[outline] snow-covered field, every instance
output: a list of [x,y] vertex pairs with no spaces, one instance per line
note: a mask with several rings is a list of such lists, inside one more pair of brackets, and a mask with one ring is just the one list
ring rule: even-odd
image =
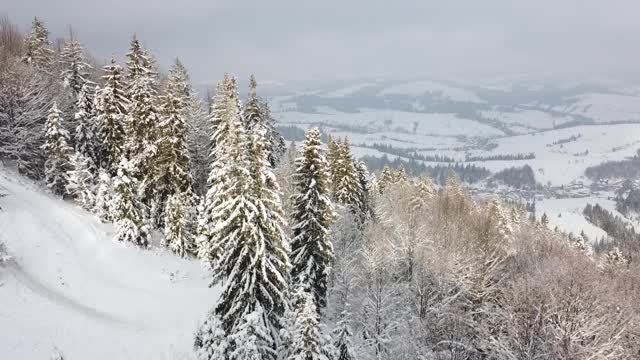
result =
[[112,225],[106,224],[72,204],[50,196],[35,185],[5,169],[0,169],[0,187],[7,196],[2,198],[2,209],[0,213],[0,239],[6,243],[11,260],[0,266],[0,359],[49,359],[55,346],[70,359],[191,359],[193,335],[200,321],[216,300],[217,290],[208,288],[208,276],[198,262],[180,259],[163,249],[143,250],[112,241]]

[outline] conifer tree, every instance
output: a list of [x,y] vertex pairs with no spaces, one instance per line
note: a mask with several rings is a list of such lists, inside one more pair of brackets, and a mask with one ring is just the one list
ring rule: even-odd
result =
[[167,202],[165,214],[165,244],[172,251],[179,256],[184,258],[193,255],[195,251],[194,237],[192,231],[192,227],[190,223],[191,219],[191,205],[192,200],[189,193],[179,193],[171,196]]
[[155,144],[156,152],[153,167],[149,169],[148,181],[153,192],[153,199],[156,210],[153,215],[157,226],[162,226],[161,220],[164,216],[164,205],[169,197],[175,194],[182,193],[191,194],[193,182],[190,171],[191,165],[186,139],[186,125],[184,117],[184,104],[178,96],[170,92],[162,97],[162,104],[158,139]]
[[383,169],[378,183],[379,185],[379,191],[381,194],[391,185],[395,183],[395,177],[393,171],[386,164]]
[[187,122],[187,141],[192,162],[191,169],[194,186],[194,190],[198,195],[202,195],[206,192],[206,188],[209,169],[209,155],[211,151],[209,146],[211,137],[208,124],[208,112],[205,108],[204,102],[199,98],[197,94],[192,93],[187,112],[188,113]]
[[343,312],[340,317],[340,319],[332,333],[334,341],[334,346],[336,350],[336,356],[335,360],[356,360],[351,339],[353,335],[353,333],[349,324],[347,313]]
[[24,53],[23,60],[24,62],[33,66],[39,70],[46,72],[49,71],[53,61],[54,51],[50,48],[49,33],[42,21],[36,17],[33,21],[32,26],[32,31],[24,38]]
[[330,136],[329,137],[327,147],[327,160],[329,164],[330,174],[331,174],[332,194],[335,196],[337,190],[338,180],[339,163],[340,157],[340,144],[339,140],[337,141]]
[[134,168],[133,163],[124,156],[120,162],[117,169],[117,175],[113,178],[114,194],[110,208],[113,213],[113,217],[116,227],[116,231],[115,240],[133,243],[141,247],[149,247],[149,233],[143,217],[141,213],[142,206],[139,202],[135,192],[137,188],[137,181],[132,175]]
[[360,222],[363,223],[367,219],[373,217],[373,208],[371,204],[370,191],[370,183],[369,178],[370,176],[368,170],[364,161],[358,161],[354,160],[354,165],[356,170],[358,183],[358,198]]
[[319,316],[315,308],[315,304],[312,295],[299,288],[295,295],[295,319],[294,328],[292,331],[292,342],[287,360],[332,360],[336,358],[335,349],[331,343],[329,338],[323,332],[323,328],[319,321]]
[[267,136],[269,147],[269,162],[272,168],[274,168],[278,165],[286,150],[286,143],[284,138],[281,133],[278,132],[275,125],[275,120],[272,116],[270,106],[266,100],[260,103],[265,122],[265,126],[267,130]]
[[66,186],[68,182],[67,173],[70,169],[70,163],[71,149],[68,145],[69,134],[64,128],[58,107],[56,103],[54,103],[49,113],[45,128],[45,136],[46,140],[43,148],[46,157],[45,166],[45,181],[50,191],[57,195],[64,195],[66,192]]
[[124,150],[126,136],[125,131],[125,117],[129,102],[125,93],[125,85],[122,78],[122,68],[112,59],[110,63],[104,67],[105,74],[103,77],[105,83],[98,96],[96,102],[98,129],[98,140],[101,145],[100,165],[109,171],[112,176],[116,174],[118,164]]
[[[225,151],[218,152],[219,157],[213,165],[210,179],[216,179],[208,193],[206,204],[209,208],[201,222],[207,222],[210,230],[208,244],[212,248],[209,253],[213,259],[213,276],[214,284],[224,280],[222,292],[211,316],[218,316],[220,329],[226,336],[224,353],[216,353],[208,359],[274,359],[284,312],[287,305],[287,274],[289,270],[287,239],[283,228],[284,222],[275,178],[267,165],[264,132],[256,132],[250,142],[244,131],[239,110],[235,78],[227,83],[227,107],[230,111],[223,116],[221,126],[229,130],[218,145]],[[220,344],[212,344],[206,340],[212,332],[208,325],[200,330],[196,336],[196,348],[201,349],[221,349]],[[217,197],[215,203],[211,202],[210,193]],[[215,323],[213,319],[205,324]],[[214,337],[212,341],[220,341]]]
[[104,169],[100,168],[98,172],[98,181],[96,190],[94,210],[93,210],[103,222],[109,222],[113,220],[114,213],[111,208],[113,195],[112,180],[110,173]]
[[134,35],[130,51],[127,55],[128,59],[127,66],[128,70],[127,77],[128,82],[127,95],[129,102],[125,119],[125,127],[127,134],[125,153],[132,162],[132,175],[139,179],[144,202],[149,205],[154,197],[152,183],[152,170],[155,165],[157,150],[157,141],[159,136],[160,122],[159,110],[157,105],[156,80],[156,75],[151,69],[151,60]]
[[318,311],[326,306],[327,284],[331,265],[334,257],[332,244],[329,237],[329,229],[334,217],[333,206],[330,199],[330,176],[327,163],[322,153],[320,138],[320,132],[318,128],[312,128],[307,132],[301,157],[296,160],[296,169],[293,176],[296,192],[292,197],[293,211],[291,217],[294,221],[291,245],[292,279],[296,286],[300,286],[313,295]]
[[281,157],[284,154],[285,146],[284,138],[277,132],[268,103],[265,101],[261,101],[257,94],[257,81],[252,74],[250,80],[249,92],[243,114],[244,126],[249,132],[260,129],[265,131],[267,140],[266,145],[270,167],[275,167]]
[[84,50],[81,44],[77,40],[72,40],[66,43],[65,43],[60,55],[60,61],[62,64],[62,78],[63,86],[70,90],[71,99],[78,99],[81,90],[83,86],[90,82],[89,78],[89,74],[91,67],[87,62],[84,54]]
[[71,170],[67,172],[68,182],[66,188],[68,193],[72,195],[81,206],[84,209],[89,210],[93,209],[95,205],[94,184],[94,175],[91,160],[84,156],[79,152],[75,152],[70,161]]
[[97,153],[96,134],[96,113],[94,107],[94,92],[86,84],[82,86],[78,96],[77,109],[75,116],[77,124],[74,136],[75,151],[90,161],[92,165],[97,163],[98,159]]
[[360,209],[361,206],[360,201],[358,175],[350,151],[349,143],[346,141],[339,145],[339,155],[337,163],[336,173],[334,179],[338,182],[335,187],[335,195],[336,201],[355,210]]

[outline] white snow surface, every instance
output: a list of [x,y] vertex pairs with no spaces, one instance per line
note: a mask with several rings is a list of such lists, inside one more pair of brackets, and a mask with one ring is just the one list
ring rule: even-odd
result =
[[592,119],[596,122],[601,123],[628,121],[640,121],[640,97],[636,96],[612,94],[600,93],[590,93],[566,99],[570,102],[566,105],[553,107],[554,110],[570,114],[581,115]]
[[14,174],[9,170],[0,168],[0,186],[8,196],[2,198],[0,214],[0,240],[6,243],[11,260],[0,265],[0,359],[14,360],[49,359],[55,347],[61,350],[67,359],[192,359],[193,336],[200,322],[216,300],[219,290],[208,288],[209,277],[197,261],[180,259],[162,248],[143,250],[131,245],[114,242],[112,224],[101,224],[98,219],[73,204],[51,196],[32,183]]

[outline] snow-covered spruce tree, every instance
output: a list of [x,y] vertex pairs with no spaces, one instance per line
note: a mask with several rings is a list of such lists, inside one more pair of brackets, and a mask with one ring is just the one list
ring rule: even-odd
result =
[[260,99],[257,94],[257,82],[254,76],[251,74],[250,81],[249,91],[246,104],[243,113],[243,117],[245,128],[250,132],[257,129],[261,129],[265,131],[266,135],[267,143],[268,160],[271,167],[275,167],[284,153],[285,147],[284,138],[279,134],[275,128],[274,120],[271,116],[271,112],[268,103]]
[[335,197],[336,201],[352,209],[352,211],[357,211],[361,208],[360,199],[360,187],[358,179],[358,174],[350,151],[350,147],[347,141],[343,143],[339,144],[339,156],[336,164],[335,177],[334,177],[337,182],[335,189]]
[[372,202],[370,194],[370,184],[369,180],[370,176],[368,170],[364,161],[360,161],[354,160],[354,165],[356,170],[358,182],[358,189],[359,219],[361,223],[373,217],[373,208],[371,202]]
[[292,279],[295,285],[301,287],[312,294],[319,311],[326,306],[327,284],[331,265],[333,261],[333,248],[329,235],[329,229],[335,216],[330,198],[331,187],[328,166],[321,149],[320,132],[318,128],[312,128],[307,132],[303,147],[302,154],[296,161],[296,169],[293,177],[296,191],[292,197],[292,208],[293,234],[291,246]]
[[42,21],[36,17],[33,21],[32,26],[32,31],[24,38],[24,50],[23,61],[28,64],[33,66],[39,70],[45,72],[49,71],[53,62],[54,52],[50,47],[49,34]]
[[382,194],[389,186],[395,183],[395,178],[393,170],[391,169],[386,165],[385,165],[381,173],[381,174],[380,178],[378,182],[379,186],[378,188],[380,193]]
[[113,212],[111,207],[112,203],[113,193],[112,178],[110,174],[107,170],[100,168],[98,172],[97,186],[95,196],[95,204],[93,210],[103,222],[109,222],[113,220]]
[[127,135],[125,146],[125,153],[132,163],[132,174],[139,182],[143,202],[147,205],[153,205],[154,194],[152,170],[155,165],[157,152],[157,142],[160,131],[160,112],[158,108],[156,85],[157,74],[150,69],[151,63],[146,51],[140,45],[135,35],[131,44],[131,50],[127,55],[128,59],[127,66],[128,70],[127,77],[128,81],[127,96],[130,101],[125,119],[125,127]]
[[187,141],[192,162],[191,171],[194,184],[194,190],[198,195],[202,195],[206,192],[206,188],[209,169],[210,140],[211,136],[208,125],[208,112],[203,101],[197,94],[193,93],[189,102],[187,113]]
[[270,149],[269,154],[269,162],[272,168],[275,168],[281,160],[286,150],[286,143],[284,137],[277,130],[275,124],[275,120],[272,116],[270,106],[266,100],[261,102],[261,107],[267,131],[267,137]]
[[353,350],[353,346],[351,338],[353,337],[353,333],[349,324],[348,315],[346,312],[343,312],[335,328],[332,332],[333,339],[333,343],[336,350],[336,355],[335,360],[356,360],[356,356]]
[[82,45],[76,40],[72,40],[65,43],[60,55],[60,61],[62,65],[62,80],[64,88],[69,89],[72,99],[78,99],[81,90],[83,86],[90,82],[89,77],[91,66],[87,63]]
[[[222,293],[206,324],[216,323],[213,318],[218,317],[220,330],[212,330],[208,324],[196,333],[196,350],[202,359],[275,359],[283,315],[287,306],[288,248],[277,185],[267,163],[264,132],[256,132],[250,142],[244,130],[238,107],[231,105],[229,114],[223,117],[228,133],[217,145],[223,148],[212,169],[212,178],[217,179],[208,193],[206,207],[211,205],[210,192],[220,200],[205,215],[211,216],[200,220],[208,223],[210,231],[208,244],[212,249],[214,283],[223,282]],[[236,103],[235,79],[230,79],[227,102]],[[226,336],[225,345],[211,341],[220,341],[220,337],[209,336],[220,331]],[[207,350],[224,348],[224,352],[211,353]]]
[[125,131],[125,117],[129,102],[126,96],[125,89],[125,84],[122,78],[122,69],[112,58],[110,63],[104,67],[105,74],[103,78],[105,81],[104,85],[96,99],[96,104],[98,128],[97,138],[100,145],[100,166],[108,170],[113,177],[116,173],[119,162],[124,150],[126,136]]
[[208,179],[209,188],[202,202],[198,218],[197,240],[198,250],[198,257],[206,264],[212,268],[219,255],[217,245],[212,243],[212,230],[215,223],[213,219],[214,215],[213,211],[219,204],[228,200],[229,195],[225,192],[228,185],[229,179],[223,177],[218,173],[224,170],[228,172],[226,156],[229,149],[225,147],[224,143],[229,137],[229,126],[240,117],[240,107],[235,79],[226,74],[218,84],[209,121],[212,130],[211,141],[212,146],[210,156],[212,161]]
[[141,247],[149,247],[149,233],[143,217],[141,211],[142,206],[139,202],[136,195],[137,183],[136,179],[132,175],[134,167],[132,162],[123,156],[117,168],[117,175],[113,179],[114,193],[110,207],[116,227],[116,231],[115,240],[133,243]]
[[67,172],[71,169],[70,158],[72,150],[68,145],[68,140],[69,134],[64,128],[58,107],[56,103],[54,103],[49,113],[45,127],[45,143],[43,147],[46,159],[45,164],[45,182],[50,191],[57,195],[63,195],[66,193],[67,177]]
[[339,138],[337,141],[330,136],[328,140],[327,147],[327,160],[329,164],[329,168],[331,176],[332,192],[334,198],[337,190],[338,180],[339,163],[340,157],[340,143]]
[[78,152],[75,152],[70,160],[71,169],[67,172],[68,183],[66,187],[67,192],[73,196],[76,201],[80,204],[82,208],[89,210],[93,209],[95,205],[94,182],[94,171],[91,160]]
[[85,83],[78,94],[77,109],[75,116],[77,124],[75,131],[74,138],[75,151],[93,163],[94,168],[98,160],[96,148],[96,113],[94,107],[94,97],[95,91]]
[[150,173],[147,180],[152,192],[155,212],[151,214],[157,227],[162,227],[164,215],[164,205],[169,197],[175,194],[182,193],[191,194],[193,182],[191,175],[191,163],[186,138],[187,132],[184,111],[185,104],[175,87],[161,98],[161,110],[158,139],[155,144],[156,150],[153,167],[149,169]]
[[295,303],[294,314],[295,318],[294,327],[291,331],[291,348],[284,350],[288,352],[287,360],[331,360],[336,359],[336,352],[328,336],[324,334],[324,329],[319,320],[319,316],[315,307],[315,302],[312,295],[305,291],[299,288],[294,295]]
[[164,231],[165,235],[165,245],[171,249],[174,253],[183,258],[191,256],[195,253],[195,247],[194,236],[192,232],[191,217],[191,206],[192,201],[190,193],[179,193],[171,196],[167,201],[165,215],[165,227]]

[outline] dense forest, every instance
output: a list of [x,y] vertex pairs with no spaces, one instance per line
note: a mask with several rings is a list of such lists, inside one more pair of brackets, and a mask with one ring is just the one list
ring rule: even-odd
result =
[[[201,261],[214,286],[220,286],[221,296],[211,300],[211,310],[194,330],[193,347],[198,359],[289,359],[293,360],[414,359],[637,359],[640,353],[640,265],[625,260],[638,250],[628,247],[595,253],[587,242],[548,229],[546,215],[538,219],[521,206],[504,204],[498,199],[478,200],[466,193],[461,183],[488,178],[490,171],[473,165],[427,166],[385,161],[355,159],[346,140],[324,139],[318,127],[306,131],[303,142],[287,148],[253,76],[243,99],[235,76],[224,74],[211,99],[202,99],[193,89],[186,68],[177,59],[165,75],[150,52],[134,35],[123,63],[115,58],[102,65],[94,61],[74,36],[53,47],[44,23],[36,18],[29,33],[23,34],[7,19],[0,20],[0,159],[23,175],[41,182],[54,195],[67,198],[115,227],[115,240],[148,250],[152,234],[162,234],[163,244],[177,256]],[[531,186],[530,168],[501,175],[521,178],[521,186]],[[601,221],[595,207],[588,211],[593,222]],[[371,174],[373,167],[382,169],[377,177]]]

